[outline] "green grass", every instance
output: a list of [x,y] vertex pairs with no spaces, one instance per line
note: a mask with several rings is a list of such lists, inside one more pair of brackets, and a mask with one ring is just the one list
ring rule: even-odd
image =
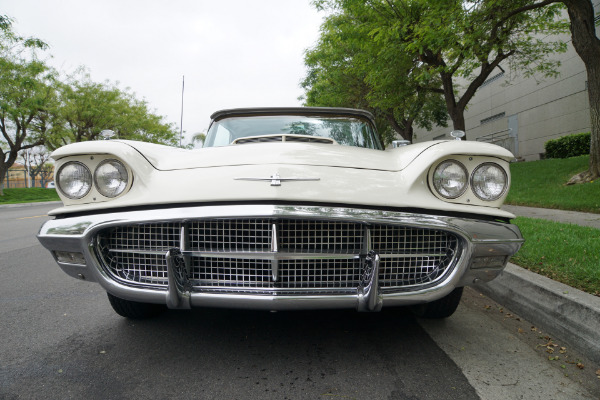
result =
[[521,250],[510,260],[516,264],[535,272],[600,297],[600,229],[560,223],[538,219],[518,217],[514,221],[520,228],[526,241]]
[[4,196],[0,196],[0,204],[6,204],[27,203],[36,202],[55,201],[59,201],[60,199],[55,189],[35,188],[15,188],[13,189],[3,189]]
[[512,163],[511,167],[512,185],[505,204],[589,212],[600,213],[600,180],[589,183],[566,186],[565,184],[573,175],[587,170],[589,162],[589,155],[564,159],[552,159],[528,162]]
[[[519,217],[514,221],[520,228],[526,240],[524,247],[510,260],[517,265],[589,293],[600,296],[600,230],[598,229],[537,219]],[[505,204],[596,213],[600,213],[600,180],[588,183],[568,186],[564,184],[574,175],[588,169],[589,155],[564,159],[552,159],[511,164],[512,185]]]

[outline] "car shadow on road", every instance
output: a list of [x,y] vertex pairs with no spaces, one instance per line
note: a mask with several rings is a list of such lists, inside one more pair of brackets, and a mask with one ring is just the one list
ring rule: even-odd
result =
[[39,380],[47,390],[70,388],[70,396],[92,398],[169,398],[174,392],[181,398],[259,399],[308,398],[381,398],[400,399],[445,398],[451,390],[457,399],[474,399],[478,397],[458,368],[435,344],[423,330],[412,315],[403,309],[363,315],[352,311],[323,311],[269,312],[215,309],[196,309],[188,311],[169,311],[154,319],[134,321],[121,318],[116,315],[104,323],[100,331],[84,331],[64,340],[57,348],[50,349],[36,360],[44,365]]

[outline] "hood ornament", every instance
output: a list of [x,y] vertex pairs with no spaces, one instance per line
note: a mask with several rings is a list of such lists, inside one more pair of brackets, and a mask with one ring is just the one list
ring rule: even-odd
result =
[[281,186],[281,182],[306,181],[319,181],[321,178],[297,178],[299,177],[282,178],[277,172],[268,178],[258,178],[248,177],[234,178],[234,180],[255,181],[265,181],[270,182],[270,186]]

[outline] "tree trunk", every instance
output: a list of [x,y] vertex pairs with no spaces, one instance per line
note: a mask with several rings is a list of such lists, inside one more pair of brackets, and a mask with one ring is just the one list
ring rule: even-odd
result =
[[591,128],[591,141],[589,170],[572,178],[570,183],[584,182],[600,178],[600,41],[596,35],[593,6],[591,0],[565,0],[561,1],[567,6],[570,20],[570,28],[572,35],[572,42],[575,49],[585,65],[588,79],[588,95],[590,108]]
[[[464,110],[459,109],[457,106],[453,106],[455,107],[450,111],[450,116],[452,120],[453,124],[453,129],[456,130],[466,131],[466,128],[464,114]],[[465,141],[466,139],[466,135],[464,139]]]
[[6,177],[6,173],[8,169],[8,167],[3,166],[5,165],[0,164],[0,196],[2,196],[4,195],[3,190],[3,184],[5,180]]
[[403,120],[399,123],[391,113],[385,113],[385,117],[388,122],[392,127],[404,140],[408,140],[412,143],[413,134],[413,130],[412,121]]
[[464,107],[461,107],[456,101],[452,79],[453,79],[451,74],[441,72],[440,76],[442,83],[447,110],[453,123],[453,130],[460,130],[465,132],[465,136],[461,140],[467,140],[465,124],[464,111]]
[[589,177],[590,180],[596,179],[600,177],[600,63],[599,59],[597,63],[593,63],[586,68],[588,75],[588,94],[590,106],[591,132],[590,138],[591,140],[590,146]]

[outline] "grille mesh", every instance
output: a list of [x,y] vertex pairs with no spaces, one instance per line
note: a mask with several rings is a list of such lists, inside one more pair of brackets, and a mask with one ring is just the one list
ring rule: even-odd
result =
[[246,219],[242,220],[215,220],[197,221],[189,223],[189,249],[194,250],[215,252],[222,251],[244,251],[253,252],[269,251],[272,238],[272,223],[264,219]]
[[392,257],[382,259],[382,264],[380,268],[380,284],[381,288],[410,286],[428,283],[434,281],[446,271],[456,252],[457,246],[457,240],[455,236],[443,231],[429,229],[388,226],[376,226],[371,229],[372,247],[377,248],[380,255],[391,255]]
[[440,230],[387,225],[376,225],[341,221],[263,218],[247,219],[215,219],[194,221],[183,223],[145,224],[115,227],[100,231],[96,239],[98,256],[106,270],[116,278],[134,284],[164,287],[167,283],[166,251],[175,247],[184,249],[190,269],[190,280],[196,290],[265,293],[290,293],[297,291],[355,290],[359,286],[364,266],[363,256],[371,249],[381,256],[379,279],[380,287],[387,292],[394,292],[430,285],[449,273],[459,252],[459,240],[455,234]]

